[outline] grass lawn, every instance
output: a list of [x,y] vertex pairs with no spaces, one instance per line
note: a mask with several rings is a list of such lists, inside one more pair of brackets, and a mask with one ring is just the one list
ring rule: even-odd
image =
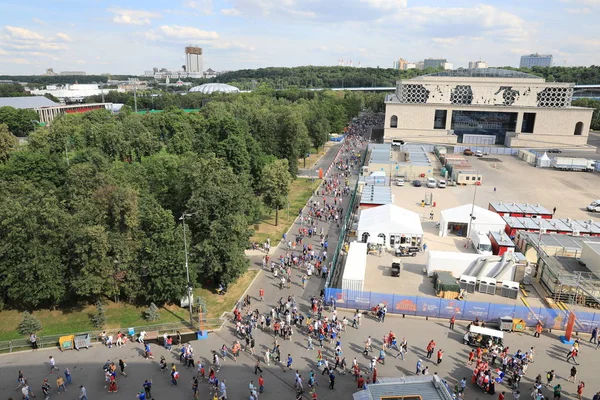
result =
[[[155,322],[148,322],[142,316],[147,307],[138,307],[124,303],[115,303],[111,301],[105,301],[107,319],[107,323],[103,329],[109,331],[114,329],[184,321],[188,321],[189,317],[188,309],[182,308],[177,305],[168,305],[160,308],[160,319]],[[37,335],[46,336],[92,331],[97,331],[90,322],[89,314],[95,313],[95,307],[91,305],[75,311],[45,310],[34,311],[33,315],[40,320],[43,328]],[[226,295],[219,296],[206,289],[195,289],[195,296],[200,296],[205,300],[208,310],[208,318],[219,318],[222,313],[231,311],[235,303],[250,284],[259,271],[249,270],[238,281],[230,286]],[[0,341],[12,340],[24,337],[15,330],[21,320],[21,313],[13,310],[0,311]]]
[[304,206],[320,183],[320,179],[316,179],[312,182],[307,178],[298,178],[291,184],[288,198],[290,203],[289,210],[289,219],[287,207],[279,211],[279,225],[275,227],[275,210],[271,210],[268,214],[264,215],[262,220],[259,224],[252,226],[255,232],[251,240],[263,244],[266,240],[268,236],[271,240],[271,244],[275,245],[282,239],[282,234],[288,230],[295,220],[299,209]]

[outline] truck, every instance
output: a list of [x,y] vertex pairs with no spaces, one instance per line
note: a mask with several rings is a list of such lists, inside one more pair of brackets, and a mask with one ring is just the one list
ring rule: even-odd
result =
[[492,255],[492,247],[491,242],[488,237],[485,233],[480,231],[472,230],[470,236],[471,241],[474,248],[478,254],[485,255]]
[[589,172],[594,170],[594,161],[583,158],[563,157],[556,157],[552,159],[551,164],[552,167],[559,170],[570,171],[582,171]]

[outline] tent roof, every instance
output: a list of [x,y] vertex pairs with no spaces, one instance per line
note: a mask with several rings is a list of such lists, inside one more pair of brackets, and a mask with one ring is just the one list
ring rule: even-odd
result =
[[441,218],[445,221],[469,224],[469,221],[472,208],[475,219],[474,223],[486,223],[491,224],[506,225],[506,223],[502,217],[496,213],[480,207],[468,204],[444,210],[441,213]]
[[540,158],[540,160],[550,161],[550,159],[546,152],[544,152],[544,153]]
[[358,231],[367,231],[385,233],[400,233],[423,234],[423,230],[421,225],[420,216],[416,213],[391,204],[366,209],[361,211],[358,227]]

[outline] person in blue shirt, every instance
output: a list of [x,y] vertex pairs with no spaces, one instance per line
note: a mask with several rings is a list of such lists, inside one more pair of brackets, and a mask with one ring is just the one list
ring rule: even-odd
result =
[[137,394],[137,398],[140,400],[146,400],[146,394],[142,391],[141,391]]
[[287,361],[287,368],[290,370],[292,370],[292,366],[293,360],[290,354],[288,354]]

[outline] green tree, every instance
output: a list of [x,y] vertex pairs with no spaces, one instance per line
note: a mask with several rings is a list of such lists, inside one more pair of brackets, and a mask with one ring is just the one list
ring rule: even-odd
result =
[[6,106],[4,107],[0,107],[0,124],[6,124],[10,132],[17,137],[24,137],[34,130],[39,117],[36,111],[28,109],[16,109],[12,107]]
[[144,313],[144,318],[148,321],[154,322],[160,319],[160,315],[158,307],[152,302],[148,308]]
[[9,132],[7,125],[3,124],[0,124],[0,163],[6,163],[9,158],[11,153],[15,150],[18,145],[18,140],[13,134]]
[[20,334],[25,335],[38,332],[43,328],[39,320],[27,311],[22,313],[22,319],[18,326],[17,330]]
[[91,321],[94,327],[101,329],[105,324],[106,324],[107,320],[105,307],[102,301],[98,300],[95,305],[96,309],[95,313],[90,316]]
[[266,165],[263,169],[261,182],[262,186],[263,200],[266,205],[271,208],[274,208],[276,212],[276,218],[275,225],[278,226],[278,211],[284,207],[287,203],[287,199],[289,192],[289,186],[293,179],[289,171],[288,161],[284,159],[280,159]]
[[278,143],[279,157],[288,159],[289,169],[292,176],[296,176],[298,169],[298,159],[304,156],[310,149],[310,139],[308,135],[308,131],[299,111],[285,108],[279,116],[279,132]]

